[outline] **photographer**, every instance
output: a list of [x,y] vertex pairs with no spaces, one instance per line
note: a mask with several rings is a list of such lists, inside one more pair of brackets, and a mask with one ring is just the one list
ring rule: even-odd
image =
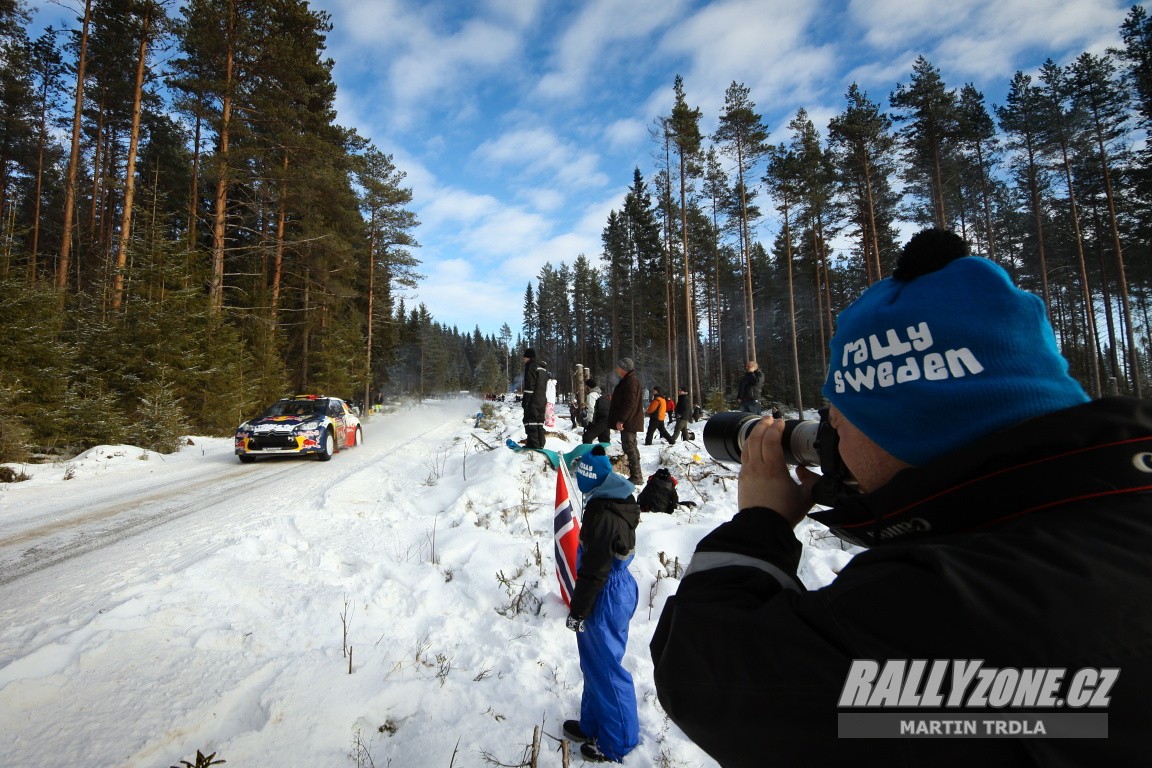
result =
[[[1091,402],[1067,371],[1041,300],[1013,286],[1004,270],[984,258],[966,257],[964,242],[953,233],[927,229],[908,242],[893,277],[874,284],[838,318],[824,390],[842,461],[861,492],[811,515],[847,540],[872,548],[855,556],[828,587],[809,592],[796,575],[803,547],[792,530],[809,512],[815,474],[801,467],[793,480],[782,457],[782,421],[766,416],[752,429],[742,447],[737,516],[703,538],[675,596],[667,601],[651,644],[658,698],[671,719],[723,766],[801,765],[904,766],[1128,765],[1146,750],[1146,714],[1152,701],[1152,472],[1152,408],[1140,401],[1117,397]],[[999,737],[995,738],[843,738],[839,718],[855,712],[841,700],[857,660],[958,663],[977,660],[985,669],[1119,670],[1106,702],[1106,738]],[[962,686],[950,717],[1017,712],[969,704]],[[864,700],[869,706],[911,704],[918,689]]]

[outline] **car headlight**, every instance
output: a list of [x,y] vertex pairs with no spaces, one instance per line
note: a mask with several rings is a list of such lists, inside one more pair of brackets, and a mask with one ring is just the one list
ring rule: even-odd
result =
[[310,421],[298,425],[295,429],[296,431],[305,432],[312,432],[320,429],[322,425],[322,421]]

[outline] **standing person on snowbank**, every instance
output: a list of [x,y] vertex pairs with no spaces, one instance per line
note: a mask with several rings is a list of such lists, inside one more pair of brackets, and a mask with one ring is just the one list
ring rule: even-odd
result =
[[676,418],[676,424],[672,432],[672,438],[669,444],[675,444],[680,437],[687,441],[691,419],[692,411],[686,387],[681,386],[678,390],[678,395],[674,411]]
[[612,394],[609,413],[609,424],[620,433],[622,448],[629,466],[629,481],[638,486],[644,482],[638,446],[637,433],[644,429],[644,412],[641,395],[642,387],[631,358],[623,357],[616,363],[616,373],[620,380],[615,387]]
[[[783,422],[770,416],[759,421],[743,445],[738,491],[739,513],[702,539],[675,596],[667,601],[650,645],[658,698],[673,722],[722,765],[975,766],[1131,765],[1146,759],[1148,712],[1152,705],[1152,463],[1152,404],[1122,397],[1090,401],[1061,356],[1042,300],[1013,286],[1005,270],[985,258],[966,256],[966,244],[954,233],[929,229],[911,238],[892,276],[873,285],[839,316],[824,390],[843,465],[859,484],[860,495],[842,496],[830,510],[811,514],[843,538],[866,547],[824,588],[809,592],[796,576],[803,548],[792,530],[809,512],[815,474],[800,468],[792,479],[780,449]],[[1103,709],[1086,710],[1106,715],[1104,738],[901,738],[898,729],[887,738],[839,738],[841,724],[869,704],[897,705],[876,678],[864,693],[859,672],[870,664],[889,671],[916,663],[978,666],[987,673],[1060,670],[1061,689],[1050,700],[1070,704],[1069,686],[1084,669],[1108,688]],[[988,709],[966,687],[944,718],[980,721],[1009,713],[1039,721],[1056,710]],[[1103,684],[1100,670],[1115,671],[1114,684]],[[889,691],[908,680],[888,674]]]
[[756,361],[747,361],[745,366],[746,372],[739,381],[737,396],[740,406],[740,411],[758,414],[762,412],[760,400],[761,392],[764,380],[764,376]]
[[526,433],[525,446],[529,448],[543,448],[545,443],[545,432],[544,427],[547,405],[547,385],[551,374],[536,360],[536,351],[532,348],[525,348],[523,355],[524,364],[523,377],[523,421]]
[[579,720],[567,720],[562,727],[567,738],[581,743],[581,755],[590,762],[618,762],[639,743],[638,712],[633,678],[622,663],[627,645],[629,623],[638,603],[638,586],[628,567],[633,560],[640,509],[634,498],[635,486],[613,470],[602,446],[596,446],[578,461],[575,470],[577,484],[584,497],[577,562],[577,577],[566,625],[577,633],[579,660],[584,681]]
[[587,389],[586,399],[591,421],[582,434],[582,443],[589,444],[595,442],[610,443],[609,407],[611,398],[603,396],[597,382],[590,378],[584,382]]
[[666,442],[670,443],[674,442],[665,425],[668,401],[664,398],[659,388],[654,386],[651,390],[651,397],[649,405],[645,412],[649,419],[645,440],[645,445],[652,445],[655,434],[658,432]]

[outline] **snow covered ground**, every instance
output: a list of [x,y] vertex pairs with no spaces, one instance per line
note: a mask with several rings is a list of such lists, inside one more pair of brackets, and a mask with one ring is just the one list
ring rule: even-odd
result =
[[[461,399],[420,403],[365,422],[365,445],[338,453],[331,462],[281,458],[241,466],[233,455],[231,439],[194,437],[178,454],[163,456],[129,446],[100,446],[66,463],[20,466],[32,479],[0,486],[0,763],[8,768],[135,766],[162,768],[214,753],[229,766],[443,768],[522,763],[539,725],[542,766],[559,766],[560,723],[578,714],[581,680],[573,635],[566,627],[553,567],[552,522],[556,474],[541,454],[508,450],[503,441],[523,438],[518,404],[498,404],[495,419],[476,427],[479,400]],[[679,479],[680,498],[699,504],[671,515],[644,513],[632,566],[641,590],[625,663],[635,677],[643,743],[624,762],[636,766],[714,766],[714,762],[668,721],[655,697],[648,644],[661,609],[701,537],[736,511],[735,469],[712,462],[698,442],[668,445],[640,446],[646,476],[663,464]],[[811,587],[827,583],[851,556],[826,530],[809,521],[797,533],[806,544],[801,577]],[[564,452],[580,441],[562,418],[546,444]]]

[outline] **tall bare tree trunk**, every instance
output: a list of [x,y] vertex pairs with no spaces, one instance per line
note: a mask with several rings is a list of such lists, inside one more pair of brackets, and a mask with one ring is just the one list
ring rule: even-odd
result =
[[870,234],[870,243],[866,240],[865,245],[867,250],[866,259],[869,263],[867,271],[869,285],[883,278],[879,240],[879,235],[876,224],[874,191],[872,185],[871,166],[865,150],[864,154],[865,172],[865,198],[867,207],[868,227]]
[[1112,186],[1107,153],[1104,144],[1103,138],[1098,131],[1097,136],[1104,175],[1105,190],[1108,207],[1111,233],[1118,274],[1117,278],[1120,294],[1122,317],[1125,327],[1128,354],[1126,355],[1128,372],[1136,399],[1142,397],[1142,387],[1140,379],[1140,369],[1132,322],[1131,307],[1122,248],[1115,205],[1114,191]]
[[1035,172],[1036,164],[1031,138],[1029,136],[1027,145],[1029,190],[1037,236],[1037,249],[1041,275],[1042,295],[1050,321],[1052,317],[1050,290],[1049,286],[1043,220],[1038,185]]
[[936,198],[934,207],[937,227],[941,228],[945,228],[947,224],[947,220],[946,211],[944,203],[944,189],[942,164],[940,144],[938,138],[934,136],[932,140],[932,149],[934,168],[936,178],[935,193]]
[[128,247],[130,238],[135,189],[135,169],[139,142],[144,76],[146,71],[147,51],[151,34],[152,12],[152,4],[145,4],[144,16],[141,21],[141,36],[139,45],[129,145],[125,178],[125,195],[115,264],[112,303],[112,309],[117,310],[121,307],[123,298]]
[[[376,211],[373,210],[370,218],[368,252],[369,259],[367,307],[367,314],[364,397],[362,403],[362,412],[366,415],[371,412],[372,355],[374,316],[374,290],[376,258],[375,254],[376,226]],[[581,398],[583,395],[583,379],[581,379],[580,386]]]
[[1061,141],[1063,164],[1070,205],[1070,212],[1077,251],[1077,261],[1083,298],[1086,322],[1085,333],[1088,349],[1091,394],[1095,397],[1100,397],[1102,393],[1102,386],[1097,345],[1096,319],[1086,266],[1083,242],[1079,219],[1080,215],[1073,185],[1073,180],[1066,142]]
[[77,178],[80,150],[80,138],[88,31],[91,18],[91,8],[92,0],[86,0],[82,24],[80,48],[77,66],[77,81],[73,119],[70,156],[65,186],[64,219],[61,246],[57,268],[56,285],[61,294],[61,303],[67,283],[72,246]]
[[42,103],[38,141],[34,199],[33,224],[31,236],[28,272],[30,284],[37,281],[39,239],[43,183],[43,171],[47,140],[47,86],[45,86],[45,94]]
[[285,149],[282,160],[282,169],[284,177],[281,181],[277,218],[272,283],[272,291],[271,302],[273,322],[277,317],[281,288],[287,215],[287,174],[289,163],[288,151]]
[[209,289],[210,305],[214,312],[220,312],[223,306],[225,246],[228,189],[229,183],[229,161],[228,157],[232,108],[233,72],[235,53],[234,46],[235,18],[234,5],[229,1],[228,11],[224,93],[222,101],[221,124],[219,134],[220,143],[212,236],[212,266]]
[[792,356],[793,382],[798,412],[802,415],[803,411],[799,365],[793,269],[792,247],[790,225],[789,205],[786,197],[782,202],[783,221],[787,269],[787,280],[790,326],[790,341]]
[[992,224],[991,200],[983,158],[982,144],[979,140],[975,142],[978,163],[980,170],[980,179],[984,221],[988,245],[988,258],[995,263],[995,239]]

